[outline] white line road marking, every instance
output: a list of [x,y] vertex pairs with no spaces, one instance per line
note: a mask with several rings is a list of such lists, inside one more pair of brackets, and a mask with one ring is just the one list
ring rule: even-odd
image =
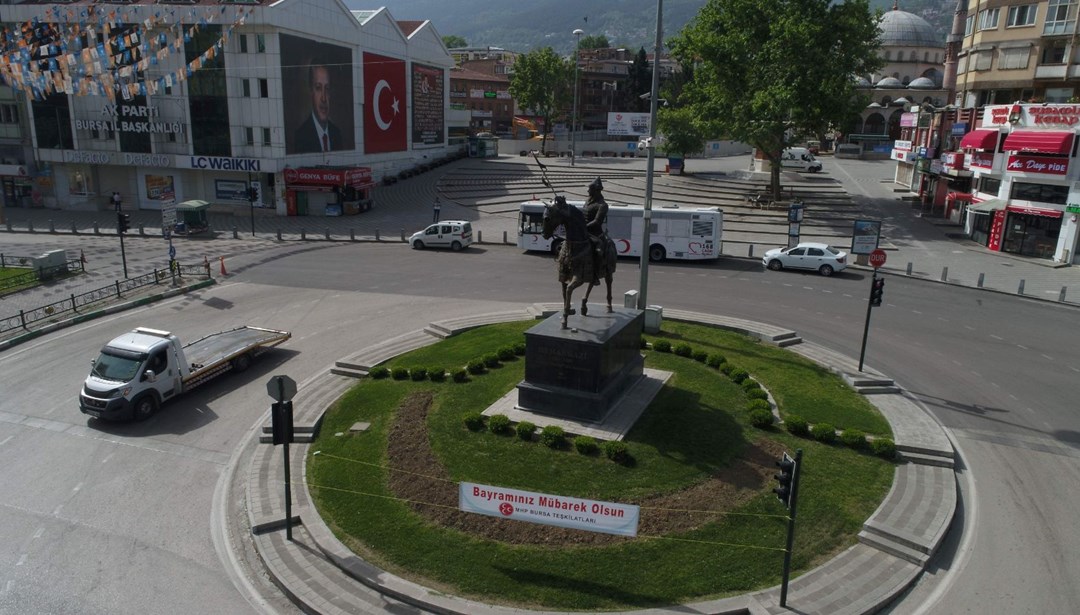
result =
[[1045,354],[1041,354],[1042,357],[1050,361],[1054,361],[1053,357],[1050,356]]
[[74,492],[79,492],[81,489],[84,483],[80,482],[71,490]]
[[64,505],[62,504],[61,504],[56,507],[52,513],[53,518],[54,517],[59,517],[61,511]]
[[1004,341],[1004,338],[998,336],[993,334],[991,334],[990,337],[1000,341]]
[[37,530],[33,536],[34,539],[40,538],[44,533],[46,528],[42,527]]
[[1029,350],[1029,348],[1020,344],[1017,344],[1017,347],[1024,350]]
[[22,553],[19,558],[15,566],[22,566],[24,565],[28,558],[28,554],[26,553]]
[[0,446],[2,446],[8,442],[13,439],[14,436],[8,436],[8,437],[1,441],[0,442]]

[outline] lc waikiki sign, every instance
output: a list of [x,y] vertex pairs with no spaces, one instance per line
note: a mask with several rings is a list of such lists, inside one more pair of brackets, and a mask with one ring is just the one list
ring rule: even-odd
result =
[[640,510],[638,506],[543,494],[463,482],[459,488],[459,507],[462,511],[509,519],[553,526],[626,536],[636,536]]

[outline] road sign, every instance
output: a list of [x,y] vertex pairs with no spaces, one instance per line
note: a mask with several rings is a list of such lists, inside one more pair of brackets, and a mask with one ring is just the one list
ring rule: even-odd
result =
[[887,256],[885,251],[880,249],[874,249],[869,256],[869,264],[876,269],[885,264]]
[[267,390],[270,397],[279,402],[288,401],[294,397],[297,391],[297,386],[295,381],[290,377],[286,375],[276,375],[267,381]]
[[171,260],[175,259],[176,255],[176,251],[175,246],[174,246],[170,243],[168,250],[168,254],[170,259]]

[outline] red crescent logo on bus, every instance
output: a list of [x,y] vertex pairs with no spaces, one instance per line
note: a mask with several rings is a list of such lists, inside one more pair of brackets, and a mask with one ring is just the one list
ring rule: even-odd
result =
[[630,248],[630,242],[625,239],[621,239],[617,242],[620,244],[619,253],[625,253],[629,252]]

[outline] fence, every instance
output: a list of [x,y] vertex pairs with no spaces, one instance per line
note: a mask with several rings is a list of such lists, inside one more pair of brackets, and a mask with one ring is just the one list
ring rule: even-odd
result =
[[152,272],[123,280],[117,280],[111,285],[103,287],[79,294],[72,293],[69,298],[28,310],[20,310],[18,315],[0,318],[0,335],[18,329],[29,330],[29,326],[40,321],[52,319],[69,312],[78,314],[80,308],[84,308],[93,304],[112,299],[122,299],[125,293],[130,293],[144,287],[168,283],[174,275],[181,280],[186,276],[200,276],[211,277],[209,264],[184,265],[175,262],[173,272],[168,269],[156,269]]
[[[80,259],[69,259],[62,265],[41,268],[0,280],[0,295],[11,289],[32,284],[39,281],[48,281],[62,274],[67,274],[73,271],[84,272],[84,265]],[[33,257],[19,256],[8,256],[0,253],[0,267],[13,268],[21,268],[32,269]]]

